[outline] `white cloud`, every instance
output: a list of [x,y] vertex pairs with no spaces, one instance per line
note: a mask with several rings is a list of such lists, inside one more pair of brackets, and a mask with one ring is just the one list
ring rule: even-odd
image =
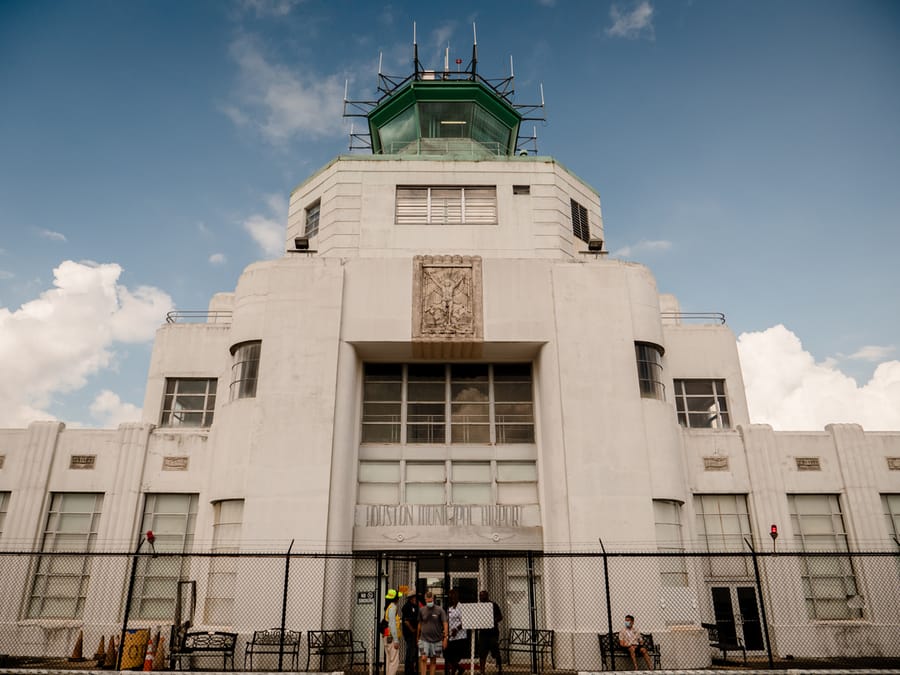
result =
[[64,261],[54,271],[53,287],[15,310],[0,306],[0,410],[0,427],[23,426],[35,420],[53,418],[46,410],[54,394],[78,390],[86,384],[88,377],[114,365],[113,347],[117,342],[136,343],[150,340],[173,304],[170,296],[156,288],[144,286],[131,290],[116,283],[123,270],[118,264]]
[[637,4],[629,11],[623,11],[615,3],[610,9],[610,17],[612,24],[606,29],[606,33],[611,36],[632,39],[643,37],[654,40],[653,16],[654,10],[648,0],[643,0]]
[[135,405],[122,401],[117,394],[108,390],[103,390],[96,397],[89,407],[92,417],[103,427],[116,427],[120,424],[130,422],[141,422],[142,410]]
[[222,253],[215,253],[209,256],[208,262],[213,265],[220,265],[226,263],[226,256]]
[[61,233],[45,229],[39,230],[39,235],[44,238],[53,241],[66,242],[67,240],[66,236]]
[[627,245],[612,252],[612,256],[623,257],[632,257],[644,253],[669,250],[673,245],[671,241],[665,240],[642,240],[637,243],[632,245]]
[[894,346],[884,346],[868,345],[863,347],[847,357],[850,359],[868,361],[873,362],[883,360],[896,350]]
[[809,352],[805,351],[796,335],[780,324],[760,332],[743,333],[737,341],[746,389],[751,422],[769,424],[779,430],[820,430],[830,423],[858,423],[868,430],[900,430],[900,361],[886,361],[878,365],[870,381],[860,386],[850,377],[837,369],[833,360],[817,364]]
[[267,213],[254,213],[243,221],[242,226],[251,236],[264,253],[270,257],[277,257],[285,253],[286,242],[286,219],[288,208],[287,200],[282,196],[275,194],[265,195]]
[[220,108],[237,126],[254,128],[270,143],[279,144],[299,136],[321,137],[336,136],[343,133],[342,123],[344,82],[338,75],[324,76],[298,64],[290,67],[268,61],[249,37],[244,36],[232,43],[230,51],[239,68],[238,102],[224,105]]
[[15,274],[9,271],[5,270],[0,270],[0,280],[6,280],[11,279],[15,277]]

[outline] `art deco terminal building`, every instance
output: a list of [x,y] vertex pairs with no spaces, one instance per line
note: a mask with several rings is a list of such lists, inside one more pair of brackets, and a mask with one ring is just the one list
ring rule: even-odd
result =
[[[487,81],[475,72],[427,72],[416,63],[415,75],[399,82],[384,78],[379,100],[356,106],[366,118],[369,153],[338,156],[292,191],[283,256],[249,265],[233,290],[215,295],[200,318],[177,312],[157,330],[140,422],[109,430],[70,429],[51,421],[0,431],[0,545],[5,550],[50,551],[56,541],[83,550],[130,550],[145,529],[154,529],[167,550],[285,551],[336,552],[384,551],[408,556],[387,566],[388,582],[441,589],[444,574],[466,593],[485,586],[502,602],[509,626],[528,624],[524,571],[494,553],[597,551],[648,551],[745,549],[744,538],[770,548],[769,526],[780,527],[779,545],[798,550],[813,543],[836,550],[892,547],[900,525],[900,433],[865,432],[857,425],[831,425],[823,431],[780,433],[750,422],[734,335],[720,315],[687,315],[672,295],[661,294],[647,266],[608,257],[599,193],[554,158],[523,153],[518,143],[525,110],[514,103],[508,83]],[[856,631],[878,655],[900,654],[897,636],[900,584],[875,580],[864,561],[827,576],[795,563],[784,571],[796,588],[795,600],[768,617],[776,644],[780,631],[805,634],[808,654],[836,654]],[[709,664],[705,650],[679,650],[679,643],[707,645],[700,621],[715,614],[756,611],[752,569],[717,577],[678,560],[634,571],[631,597],[614,605],[615,620],[630,609],[663,646],[664,665],[680,667]],[[66,652],[77,629],[120,622],[126,577],[102,581],[87,565],[74,574],[39,565],[0,581],[0,631],[27,649]],[[602,568],[546,557],[536,572],[538,624],[557,630],[558,660],[565,666],[565,634],[605,630],[606,615],[574,617],[571,609],[602,590]],[[364,635],[371,610],[356,604],[357,592],[373,587],[372,562],[343,558],[322,561],[318,578],[288,604],[308,603],[297,628],[346,625]],[[199,576],[197,624],[247,633],[261,627],[245,614],[240,582],[217,598],[203,576],[179,568],[174,577]],[[445,569],[447,552],[460,556]]]

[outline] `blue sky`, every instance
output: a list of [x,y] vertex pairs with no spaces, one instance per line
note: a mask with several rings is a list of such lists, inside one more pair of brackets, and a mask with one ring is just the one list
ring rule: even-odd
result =
[[477,23],[480,72],[506,76],[513,55],[518,102],[536,102],[543,82],[549,122],[538,127],[540,153],[554,156],[601,192],[607,245],[614,255],[649,265],[662,291],[677,294],[685,311],[722,311],[739,336],[753,418],[783,428],[821,428],[823,421],[861,421],[866,428],[900,428],[900,264],[900,4],[892,2],[686,0],[396,3],[237,0],[233,2],[57,2],[0,0],[0,373],[0,426],[18,426],[49,415],[76,425],[116,424],[141,406],[153,332],[168,308],[204,309],[213,292],[232,290],[243,267],[278,250],[291,188],[347,147],[348,124],[340,116],[345,80],[353,98],[372,97],[380,52],[387,73],[409,73],[413,20],[425,66],[440,66],[443,47],[468,63],[473,21]]

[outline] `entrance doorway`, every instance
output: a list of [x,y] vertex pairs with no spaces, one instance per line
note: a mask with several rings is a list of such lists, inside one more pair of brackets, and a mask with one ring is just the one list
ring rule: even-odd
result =
[[444,557],[421,557],[417,559],[416,593],[423,597],[426,591],[431,591],[434,595],[436,604],[446,606],[446,597],[450,589],[458,589],[460,602],[477,602],[479,589],[484,587],[480,569],[480,559],[476,556],[463,556],[457,557],[448,556]]
[[761,651],[765,648],[762,632],[756,590],[753,586],[732,585],[711,587],[714,617],[719,630],[719,636],[722,641],[733,641],[737,637],[741,637],[747,651]]

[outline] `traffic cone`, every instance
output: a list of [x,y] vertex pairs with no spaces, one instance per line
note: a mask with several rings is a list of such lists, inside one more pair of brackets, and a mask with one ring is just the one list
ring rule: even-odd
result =
[[105,636],[101,636],[101,638],[96,652],[93,657],[98,663],[98,667],[102,667],[106,657],[106,653]]
[[153,670],[159,671],[166,670],[166,662],[165,639],[162,635],[159,635],[153,665]]
[[103,667],[105,669],[116,668],[117,650],[114,636],[111,636],[108,643],[106,655],[104,660]]
[[155,647],[154,640],[151,638],[148,642],[144,661],[143,666],[143,670],[148,672],[153,670],[153,666],[155,653]]
[[83,654],[83,632],[84,631],[80,630],[72,653],[68,660],[68,661],[73,662],[80,662],[85,661]]

